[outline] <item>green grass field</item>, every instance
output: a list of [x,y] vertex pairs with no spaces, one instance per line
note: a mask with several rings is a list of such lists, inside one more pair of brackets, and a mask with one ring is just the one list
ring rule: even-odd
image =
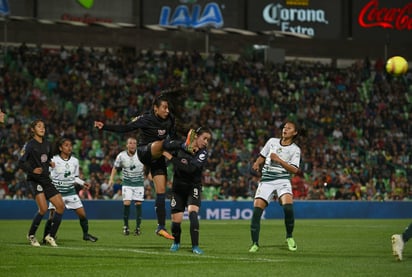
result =
[[[200,257],[190,253],[189,222],[184,220],[181,249],[175,253],[168,252],[171,242],[154,234],[155,220],[144,220],[141,236],[122,236],[122,220],[90,220],[90,233],[100,238],[97,243],[83,242],[81,234],[81,230],[77,220],[64,220],[58,234],[58,247],[42,246],[37,248],[30,246],[26,238],[26,233],[30,224],[29,220],[0,220],[0,276],[161,276],[353,276],[410,276],[412,267],[412,247],[406,245],[403,262],[397,262],[392,255],[390,239],[391,233],[399,233],[409,224],[409,220],[297,220],[294,236],[298,245],[298,252],[289,252],[285,245],[283,220],[262,220],[260,243],[261,247],[258,253],[247,253],[250,245],[249,221],[201,221],[200,246],[206,253]],[[37,238],[41,237],[45,220],[37,232]]]

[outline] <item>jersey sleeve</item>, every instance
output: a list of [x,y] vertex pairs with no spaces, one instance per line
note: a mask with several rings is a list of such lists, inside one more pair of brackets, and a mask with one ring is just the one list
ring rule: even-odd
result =
[[26,143],[23,147],[20,154],[21,154],[21,157],[19,158],[18,165],[21,168],[27,173],[31,173],[32,172],[34,168],[31,165],[29,161],[29,157],[31,150],[31,145],[30,143]]

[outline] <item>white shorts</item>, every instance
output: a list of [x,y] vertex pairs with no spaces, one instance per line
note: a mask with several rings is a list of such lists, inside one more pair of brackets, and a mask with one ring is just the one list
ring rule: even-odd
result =
[[123,200],[133,201],[131,200],[138,201],[144,201],[144,187],[142,186],[138,187],[126,186],[122,186],[122,196]]
[[[72,195],[68,196],[64,196],[62,197],[65,204],[65,208],[69,210],[75,210],[83,207],[80,197],[77,195]],[[50,202],[49,203],[49,210],[51,209],[55,210],[55,206]]]
[[260,198],[264,200],[269,204],[273,198],[275,191],[279,199],[282,195],[287,194],[292,194],[292,187],[289,179],[279,179],[277,180],[270,181],[266,182],[260,182],[256,191],[255,198]]

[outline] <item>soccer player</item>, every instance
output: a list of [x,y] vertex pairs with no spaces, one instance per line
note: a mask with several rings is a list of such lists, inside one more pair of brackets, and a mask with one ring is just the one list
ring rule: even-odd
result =
[[181,147],[182,143],[174,141],[165,140],[163,154],[173,165],[174,171],[172,189],[172,196],[170,204],[172,217],[171,230],[174,237],[174,241],[169,251],[175,252],[179,250],[181,239],[181,224],[186,206],[189,214],[191,243],[192,245],[192,252],[199,255],[204,253],[199,247],[199,225],[198,214],[201,203],[201,192],[202,188],[201,184],[202,174],[202,170],[207,162],[208,156],[207,148],[212,136],[211,130],[202,127],[194,131],[194,136],[191,145],[192,151],[185,150]]
[[175,117],[169,110],[169,100],[165,94],[161,94],[155,97],[151,110],[144,113],[126,125],[109,125],[99,121],[94,121],[94,126],[98,129],[115,132],[125,133],[137,130],[141,130],[137,148],[137,154],[140,160],[145,166],[146,170],[150,171],[155,186],[156,194],[155,206],[158,224],[156,231],[157,235],[173,240],[173,236],[168,233],[165,226],[166,222],[166,210],[165,206],[167,175],[166,159],[162,156],[163,148],[163,142],[167,137],[173,139],[176,137],[175,122]]
[[126,144],[126,149],[118,154],[114,162],[109,181],[109,186],[113,186],[115,177],[119,171],[122,171],[122,187],[123,209],[123,220],[124,224],[123,231],[123,235],[129,235],[129,222],[130,206],[132,201],[135,201],[136,217],[136,227],[134,233],[136,235],[141,235],[141,230],[140,228],[142,216],[142,203],[144,200],[144,166],[140,161],[137,155],[137,140],[132,137],[128,137]]
[[260,221],[263,212],[273,198],[276,191],[284,212],[284,219],[286,230],[286,241],[290,251],[297,251],[297,246],[292,235],[294,228],[294,219],[293,198],[291,182],[291,174],[296,174],[299,170],[301,150],[293,141],[304,131],[298,129],[297,124],[290,121],[288,121],[282,125],[282,134],[281,138],[270,138],[262,149],[259,156],[251,168],[258,173],[262,172],[262,176],[255,195],[254,202],[254,208],[250,227],[251,233],[252,245],[249,252],[257,252],[259,248]]
[[53,217],[49,234],[46,235],[45,239],[51,246],[56,247],[55,237],[61,222],[65,207],[62,196],[52,183],[50,176],[49,167],[54,167],[55,163],[51,161],[52,154],[50,144],[45,138],[46,127],[43,121],[38,119],[31,123],[31,131],[34,133],[32,139],[27,142],[22,149],[19,161],[19,167],[23,169],[27,174],[27,180],[35,196],[36,203],[38,207],[38,210],[34,217],[28,233],[27,237],[31,245],[38,247],[40,245],[35,236],[35,234],[42,219],[48,208],[47,201],[48,200],[55,206],[56,210]]
[[405,245],[409,240],[412,236],[412,223],[409,224],[409,225],[402,234],[396,234],[392,235],[391,239],[392,243],[392,248],[393,254],[400,262],[403,258],[403,250]]
[[[50,169],[50,174],[53,184],[62,195],[66,209],[75,211],[79,219],[83,234],[83,240],[87,241],[96,242],[98,238],[88,233],[89,227],[86,213],[80,198],[76,191],[75,184],[82,186],[87,189],[90,189],[90,184],[79,178],[79,161],[76,157],[72,156],[72,150],[73,148],[71,139],[66,138],[62,138],[58,141],[57,150],[57,154],[53,156],[52,160],[55,164],[55,167]],[[49,203],[49,218],[46,224],[43,238],[43,242],[46,242],[45,238],[51,228],[53,218],[56,209],[53,203]]]

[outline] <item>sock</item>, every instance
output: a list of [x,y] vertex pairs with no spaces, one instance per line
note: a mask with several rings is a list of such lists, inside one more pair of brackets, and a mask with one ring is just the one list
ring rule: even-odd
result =
[[49,218],[46,223],[45,226],[43,237],[43,240],[50,232],[52,223],[52,219],[50,218]]
[[141,205],[136,205],[136,228],[140,228],[142,217],[142,205],[140,204]]
[[181,223],[173,222],[172,221],[171,227],[172,235],[173,235],[175,239],[174,238],[174,243],[180,243],[181,235]]
[[52,221],[52,223],[50,231],[50,234],[54,239],[55,237],[61,222],[62,218],[62,214],[61,214],[56,211],[54,214]]
[[38,227],[40,224],[43,217],[39,212],[37,212],[34,217],[32,221],[32,223],[30,227],[28,235],[35,235],[36,231],[37,231]]
[[402,238],[405,243],[412,237],[412,223],[410,223],[410,224],[405,230],[402,234]]
[[156,214],[159,227],[163,228],[165,227],[166,219],[165,199],[165,195],[164,193],[160,194],[160,193],[156,195],[155,206]]
[[254,207],[251,223],[250,229],[251,231],[251,235],[252,243],[254,243],[258,244],[259,239],[260,227],[260,222],[263,211],[264,210],[258,207]]
[[80,223],[83,233],[84,236],[88,234],[88,219],[86,218],[81,218],[79,219]]
[[199,244],[199,226],[198,213],[193,211],[189,213],[190,227],[190,231],[192,246],[198,246]]
[[124,226],[129,227],[128,221],[129,219],[130,210],[130,206],[128,206],[124,205],[123,214],[123,216]]
[[294,228],[294,215],[293,204],[286,204],[282,206],[284,211],[284,219],[286,230],[286,238],[292,237],[292,235]]

